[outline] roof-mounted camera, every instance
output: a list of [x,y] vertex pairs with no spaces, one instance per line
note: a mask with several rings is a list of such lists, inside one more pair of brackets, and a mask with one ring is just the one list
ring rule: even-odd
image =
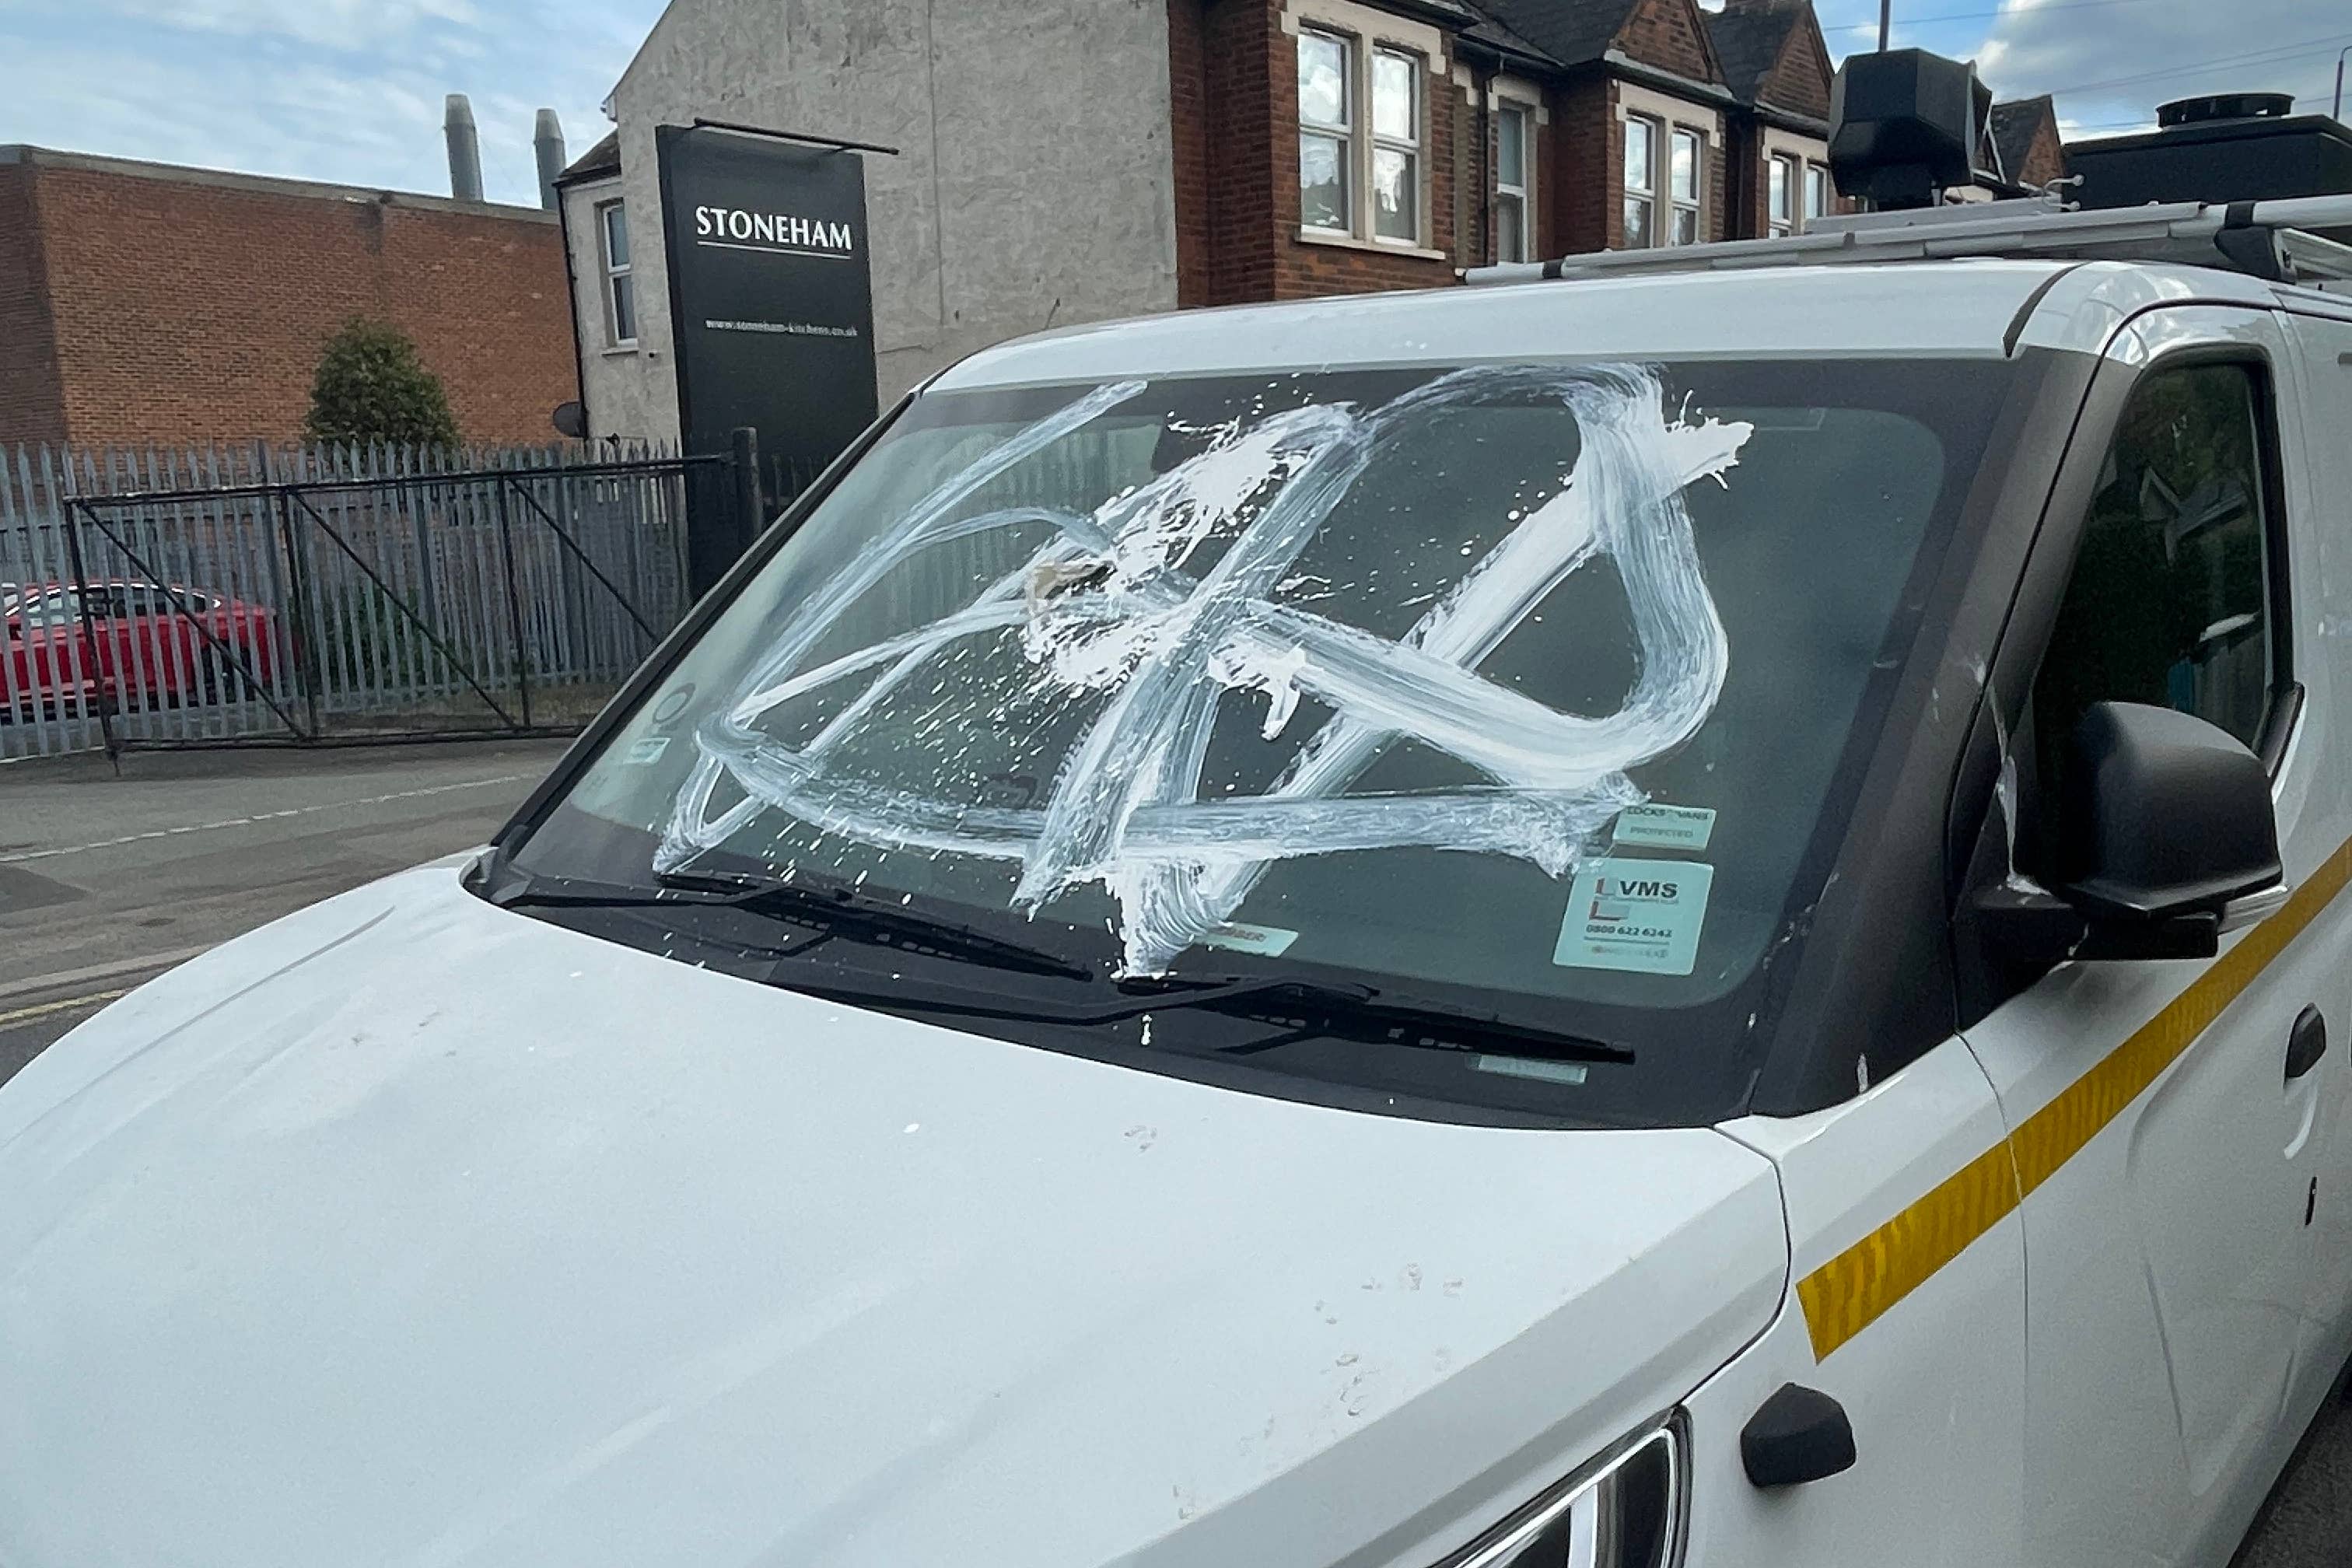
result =
[[1839,191],[1864,199],[1881,211],[1933,206],[1945,190],[1970,184],[1991,107],[1991,92],[1978,79],[1973,65],[1914,48],[1850,56],[1838,69],[1832,85],[1829,160]]

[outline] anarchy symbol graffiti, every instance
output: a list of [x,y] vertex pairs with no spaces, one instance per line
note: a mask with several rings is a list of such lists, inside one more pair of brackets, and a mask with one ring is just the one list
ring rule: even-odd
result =
[[[1225,431],[1208,449],[1087,513],[1033,505],[963,513],[988,483],[1141,394],[1142,382],[1106,384],[1003,440],[931,492],[796,606],[726,705],[696,733],[698,753],[656,855],[660,868],[677,868],[772,809],[875,847],[992,858],[1018,863],[1015,905],[1034,910],[1074,886],[1099,881],[1118,901],[1127,969],[1154,973],[1232,916],[1268,865],[1297,857],[1412,846],[1517,856],[1562,876],[1612,815],[1643,797],[1626,772],[1688,740],[1716,705],[1728,665],[1728,644],[1704,580],[1682,491],[1702,477],[1722,480],[1753,428],[1743,423],[1668,421],[1658,375],[1643,366],[1479,366],[1442,375],[1373,408],[1310,404]],[[1581,440],[1565,483],[1465,570],[1402,638],[1388,639],[1283,601],[1276,590],[1377,452],[1458,409],[1554,398],[1572,414]],[[1100,703],[1040,803],[995,806],[930,798],[838,761],[887,695],[966,639],[1013,630],[1040,679]],[[1479,673],[1479,664],[1570,574],[1602,557],[1616,564],[1640,649],[1639,672],[1618,711],[1598,718],[1558,711]],[[950,541],[1043,524],[1046,542],[942,618],[847,653],[812,657],[846,611],[910,557]],[[1250,797],[1202,798],[1202,770],[1223,703],[1262,695],[1269,740],[1285,732],[1303,695],[1330,711],[1265,791]],[[1400,737],[1458,758],[1491,782],[1443,793],[1354,795],[1347,790]],[[790,745],[761,730],[761,719],[793,700],[838,685],[856,692],[814,736]],[[1205,571],[1189,569],[1200,542],[1222,529],[1232,540]],[[713,811],[722,777],[742,798]]]

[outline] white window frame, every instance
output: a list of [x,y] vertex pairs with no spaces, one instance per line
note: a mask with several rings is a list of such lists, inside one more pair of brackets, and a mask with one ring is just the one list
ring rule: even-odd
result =
[[1337,142],[1340,149],[1342,226],[1335,228],[1301,220],[1303,227],[1318,233],[1353,234],[1359,225],[1364,182],[1359,171],[1357,121],[1361,119],[1360,107],[1365,100],[1359,89],[1360,40],[1324,27],[1301,28],[1297,46],[1303,53],[1309,37],[1339,46],[1342,58],[1342,99],[1339,123],[1307,120],[1303,104],[1297,114],[1297,133],[1302,151],[1308,137]]
[[[1641,246],[1652,248],[1663,243],[1663,226],[1659,217],[1660,199],[1658,174],[1662,163],[1664,122],[1645,114],[1631,113],[1624,116],[1619,160],[1623,189],[1619,217],[1624,247],[1636,248],[1633,226],[1624,216],[1638,201],[1647,211],[1646,236]],[[1646,138],[1648,153],[1644,161],[1646,185],[1633,186],[1629,167],[1631,144],[1637,130]]]
[[[1494,245],[1496,261],[1533,259],[1537,250],[1537,228],[1533,195],[1536,186],[1536,131],[1539,122],[1538,106],[1512,96],[1499,96],[1495,101],[1496,147],[1495,181],[1496,212]],[[1519,126],[1520,164],[1519,180],[1514,184],[1504,181],[1500,155],[1503,121],[1506,116],[1515,117]],[[1502,239],[1505,223],[1503,203],[1507,200],[1517,202],[1518,253],[1516,258],[1505,256]]]
[[[1801,234],[1810,228],[1811,219],[1824,215],[1835,202],[1835,193],[1827,170],[1827,148],[1823,142],[1777,127],[1766,126],[1762,139],[1767,184],[1766,219],[1768,234]],[[1769,212],[1769,174],[1774,160],[1787,161],[1791,175],[1788,216],[1784,220]],[[1810,211],[1807,203],[1811,183],[1818,175],[1823,188],[1826,204],[1821,212]]]
[[[1348,224],[1344,229],[1310,225],[1301,216],[1297,237],[1310,242],[1442,259],[1433,244],[1431,130],[1446,56],[1444,35],[1433,26],[1349,0],[1284,0],[1280,26],[1297,40],[1312,34],[1340,43],[1347,58],[1349,127],[1343,151],[1348,182]],[[1381,54],[1405,60],[1413,69],[1413,121],[1411,141],[1376,135],[1373,125],[1373,59]],[[1402,153],[1413,159],[1413,238],[1378,235],[1378,201],[1373,176],[1376,149]],[[1299,133],[1334,134],[1330,129],[1308,125],[1299,115]]]
[[[1429,178],[1428,141],[1428,73],[1418,53],[1376,43],[1363,51],[1364,119],[1368,133],[1362,232],[1380,244],[1416,249],[1426,241]],[[1371,175],[1377,165],[1377,154],[1384,150],[1409,157],[1412,172],[1411,232],[1404,236],[1380,235],[1377,191]],[[1375,60],[1383,58],[1400,62],[1408,68],[1411,99],[1409,138],[1379,132],[1373,93],[1376,79]]]
[[[1804,165],[1804,189],[1799,200],[1801,224],[1809,227],[1812,219],[1829,215],[1835,201],[1834,182],[1825,162],[1808,160]],[[1817,208],[1812,198],[1817,188],[1822,197]]]
[[[1666,208],[1668,222],[1661,242],[1667,246],[1706,243],[1708,237],[1706,222],[1709,142],[1704,132],[1695,126],[1673,122],[1667,131],[1666,183]],[[1691,147],[1691,190],[1687,199],[1675,189],[1675,153],[1685,140]],[[1686,212],[1692,216],[1691,238],[1686,242],[1679,238],[1679,216]]]
[[[1786,152],[1769,152],[1766,160],[1766,230],[1768,237],[1785,237],[1800,231],[1805,164],[1801,158]],[[1781,176],[1780,208],[1775,211],[1771,181],[1775,172]]]
[[633,329],[635,323],[637,305],[634,292],[633,260],[626,258],[614,262],[611,239],[613,219],[619,218],[625,241],[627,234],[625,203],[621,197],[596,203],[593,208],[597,247],[603,280],[602,290],[607,346],[613,349],[634,349],[638,342],[634,331],[624,336],[619,330],[620,315],[619,296],[621,281],[628,280],[630,298],[629,313]]
[[[1652,247],[1673,244],[1673,214],[1676,207],[1696,210],[1696,240],[1703,244],[1710,238],[1708,213],[1713,188],[1711,150],[1725,144],[1722,116],[1713,109],[1628,81],[1616,82],[1617,118],[1621,124],[1640,119],[1653,126],[1651,189],[1646,197],[1652,204]],[[1672,137],[1678,131],[1697,138],[1697,157],[1695,168],[1696,202],[1676,202],[1672,192]],[[1618,167],[1622,177],[1623,152],[1621,144]],[[1621,244],[1630,244],[1621,234]],[[1622,209],[1617,221],[1622,225]]]

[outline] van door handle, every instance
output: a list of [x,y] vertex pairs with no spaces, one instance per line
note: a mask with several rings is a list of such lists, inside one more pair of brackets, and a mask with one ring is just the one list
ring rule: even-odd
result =
[[2295,1021],[2291,1030],[2285,1062],[2285,1078],[2289,1082],[2301,1078],[2319,1061],[2326,1050],[2326,1032],[2323,1016],[2315,1005],[2306,1005]]

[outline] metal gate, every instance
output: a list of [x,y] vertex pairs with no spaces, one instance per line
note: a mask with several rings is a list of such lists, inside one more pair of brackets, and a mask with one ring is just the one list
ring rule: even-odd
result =
[[65,751],[560,733],[580,728],[687,609],[687,521],[692,510],[734,505],[728,460],[652,452],[606,461],[544,449],[444,457],[380,448],[251,454],[247,462],[167,458],[16,457],[14,484],[0,467],[0,758]]

